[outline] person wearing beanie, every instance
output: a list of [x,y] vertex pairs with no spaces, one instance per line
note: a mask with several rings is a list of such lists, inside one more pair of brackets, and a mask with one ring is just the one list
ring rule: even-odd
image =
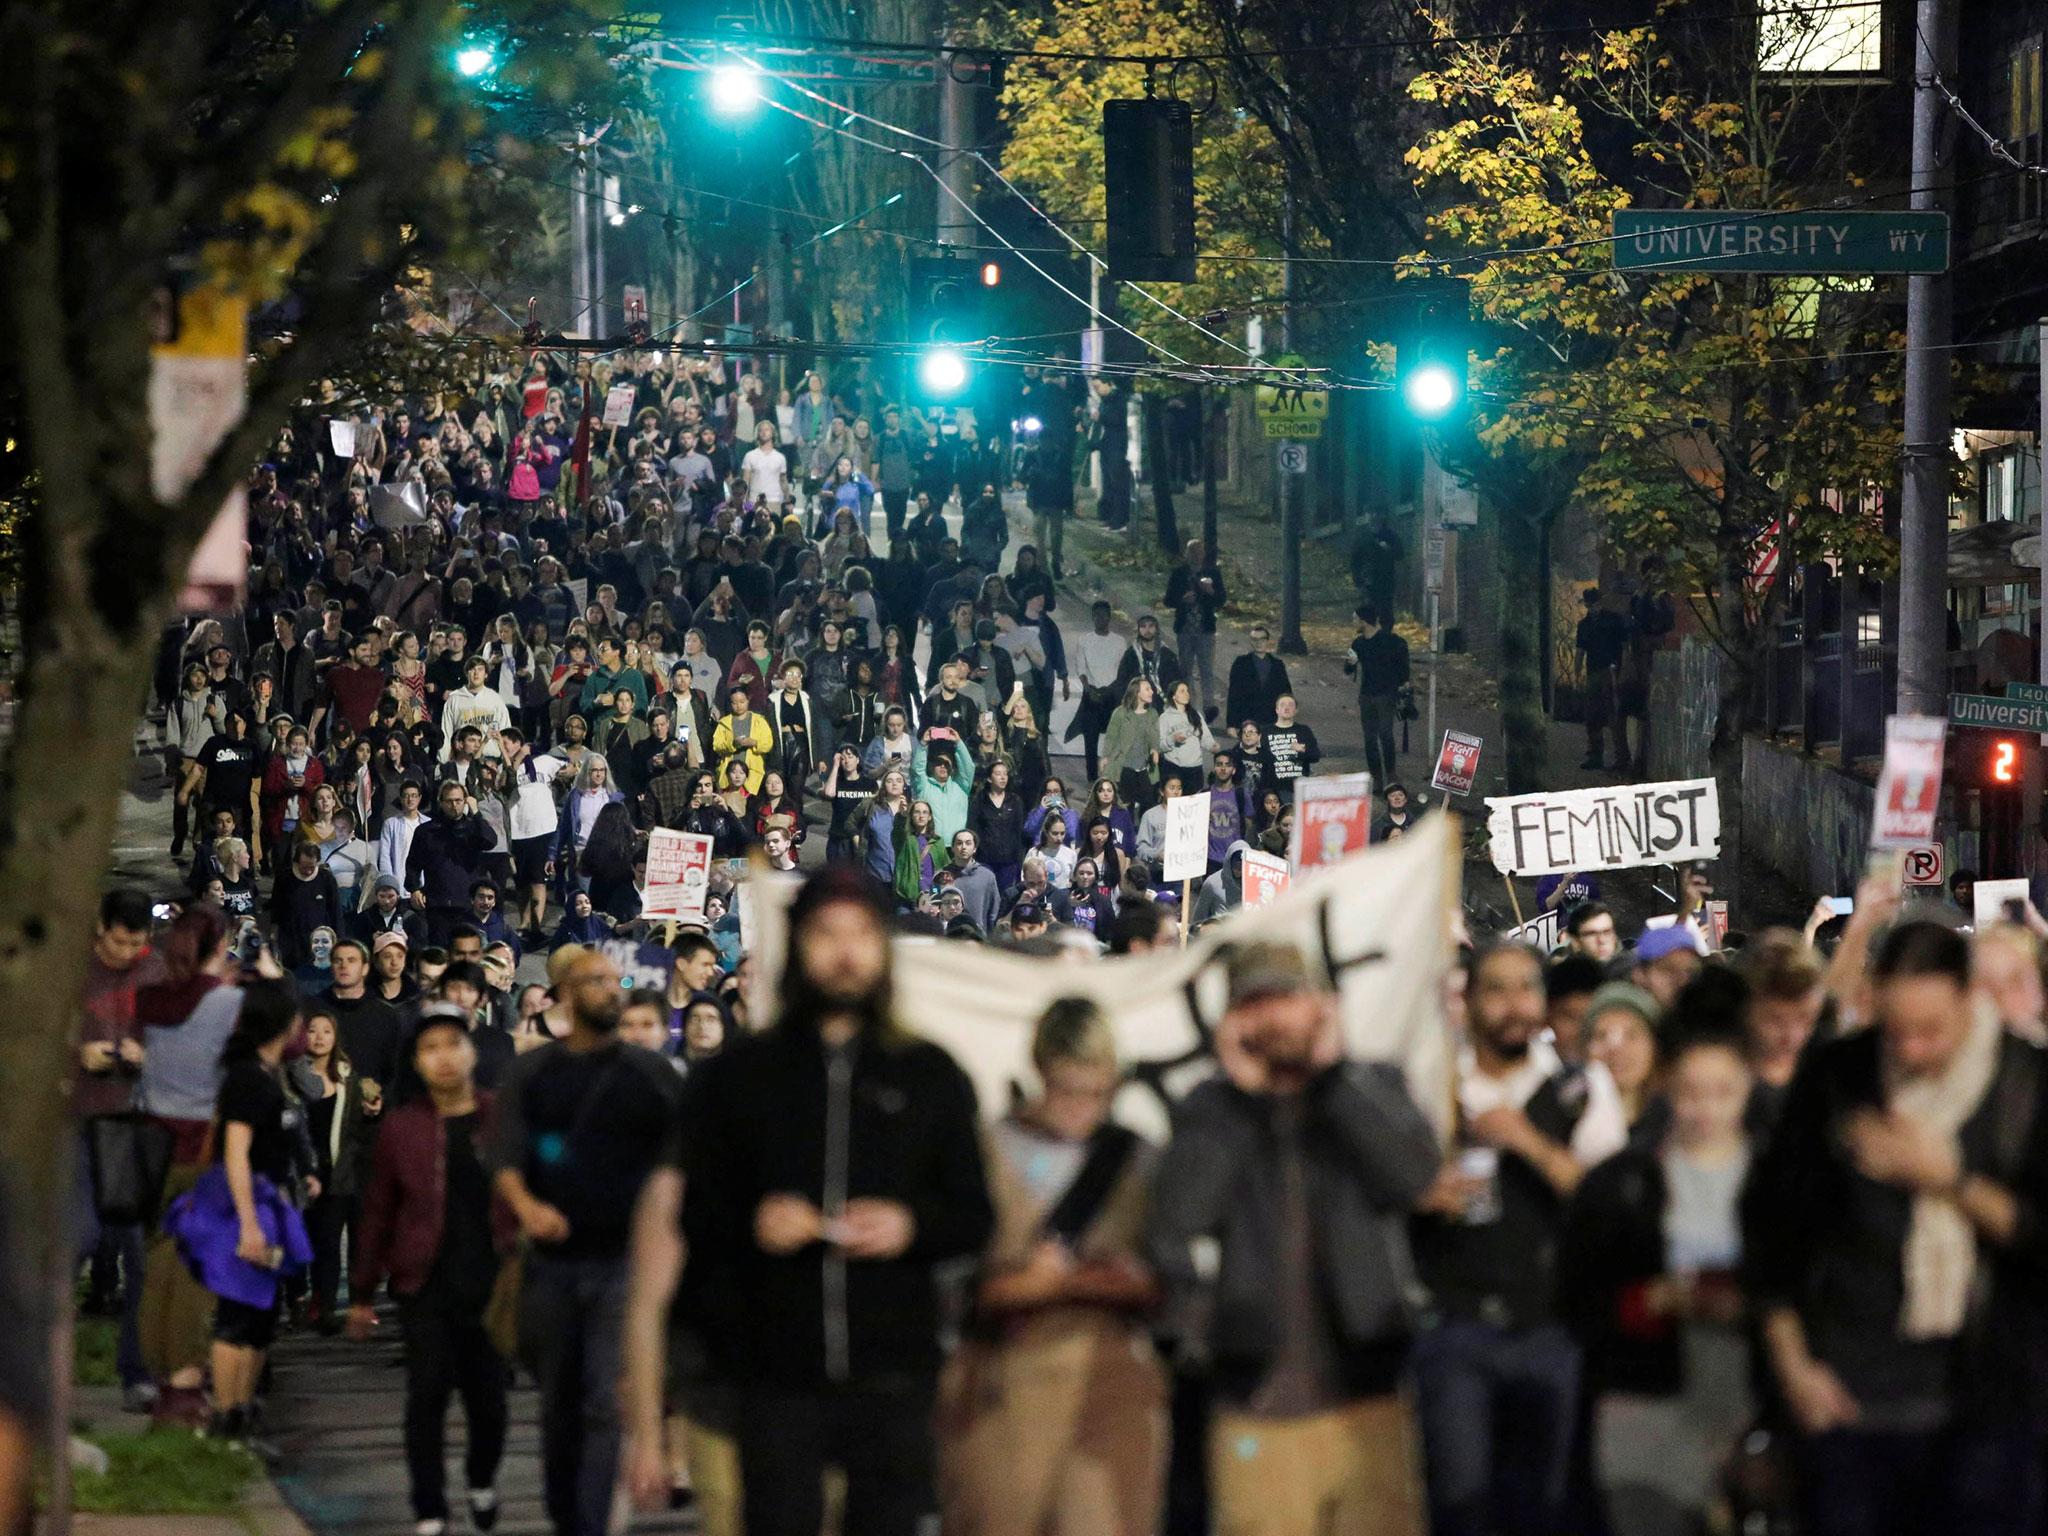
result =
[[1668,1124],[1668,1112],[1659,1102],[1663,1073],[1661,1026],[1665,1010],[1651,993],[1630,981],[1609,981],[1590,997],[1581,1021],[1588,1059],[1603,1066],[1612,1080],[1634,1139],[1638,1132],[1654,1141]]
[[633,1449],[628,1481],[643,1500],[664,1499],[670,1480],[662,1443],[666,1333],[687,1229],[690,1273],[678,1312],[701,1325],[717,1378],[734,1384],[746,1530],[753,1536],[812,1536],[823,1518],[826,1467],[845,1472],[846,1526],[867,1536],[913,1536],[936,1511],[932,1409],[940,1360],[937,1265],[981,1252],[993,1229],[973,1085],[943,1048],[905,1033],[894,1020],[887,895],[856,868],[827,865],[800,886],[789,911],[788,946],[772,1027],[735,1038],[723,1052],[691,1069],[691,1111],[681,1161],[650,1180],[636,1227],[625,1390]]

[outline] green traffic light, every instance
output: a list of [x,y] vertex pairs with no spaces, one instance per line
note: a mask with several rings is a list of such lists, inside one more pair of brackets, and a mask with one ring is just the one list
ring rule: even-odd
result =
[[918,362],[918,378],[924,389],[936,396],[947,396],[959,392],[967,384],[968,372],[966,361],[960,352],[950,347],[940,347],[926,351]]
[[1425,422],[1440,420],[1456,408],[1462,398],[1463,386],[1453,369],[1441,362],[1431,361],[1420,364],[1405,376],[1401,386],[1403,399],[1410,413]]

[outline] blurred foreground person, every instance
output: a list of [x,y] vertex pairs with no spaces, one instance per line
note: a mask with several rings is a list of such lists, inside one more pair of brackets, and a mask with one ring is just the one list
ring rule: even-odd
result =
[[[664,1184],[683,1193],[692,1272],[701,1269],[703,1331],[724,1378],[739,1383],[738,1424],[747,1536],[817,1536],[824,1513],[823,1472],[836,1465],[845,1475],[844,1530],[866,1536],[912,1536],[936,1509],[932,1415],[940,1355],[935,1265],[982,1251],[992,1228],[972,1084],[944,1051],[903,1031],[893,1019],[887,905],[860,872],[830,865],[808,879],[791,905],[789,950],[774,1027],[742,1037],[689,1074],[683,1175]],[[635,1420],[644,1430],[649,1397],[638,1395]]]
[[962,1536],[1152,1536],[1157,1527],[1166,1434],[1164,1379],[1143,1325],[1160,1292],[1140,1256],[1155,1154],[1137,1135],[1107,1118],[1121,1075],[1108,1019],[1086,999],[1054,1002],[1038,1022],[1032,1047],[1040,1094],[989,1130],[988,1168],[998,1225],[977,1290],[973,1334],[948,1364],[942,1396],[947,1531]]
[[1312,981],[1301,954],[1291,946],[1259,942],[1240,947],[1229,964],[1229,1009],[1217,1031],[1217,1055],[1224,1074],[1198,1088],[1179,1106],[1154,1191],[1149,1247],[1171,1298],[1171,1327],[1187,1368],[1207,1368],[1214,1387],[1209,1459],[1215,1529],[1234,1536],[1417,1536],[1426,1529],[1413,1416],[1402,1390],[1414,1330],[1406,1215],[1439,1173],[1438,1141],[1393,1068],[1345,1062],[1335,997]]
[[1792,1083],[1777,1128],[1744,1192],[1744,1278],[1760,1316],[1769,1369],[1798,1435],[1804,1529],[1818,1536],[1903,1536],[1918,1532],[2031,1533],[2038,1512],[2042,1411],[2048,1400],[2048,1305],[2040,1281],[2048,1149],[2042,1138],[2043,1053],[2004,1029],[1993,1008],[1972,1001],[1969,944],[1960,934],[1930,922],[1904,922],[1881,937],[1871,964],[1874,1026],[1814,1047]]

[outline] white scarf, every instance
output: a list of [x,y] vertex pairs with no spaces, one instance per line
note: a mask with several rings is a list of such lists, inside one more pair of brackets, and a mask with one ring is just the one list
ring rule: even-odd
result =
[[[1941,1194],[1919,1193],[1913,1199],[1910,1226],[1901,1257],[1905,1292],[1899,1324],[1904,1338],[1915,1340],[1950,1338],[1961,1332],[1973,1286],[1977,1256],[1976,1238],[1970,1222],[1953,1200]],[[1991,1087],[1998,1066],[2003,1030],[1993,1011],[1981,1003],[1974,1008],[1967,1036],[1943,1072],[1897,1082],[1890,1090],[1890,1108],[1925,1131],[1953,1143],[1965,1123],[1974,1115]]]

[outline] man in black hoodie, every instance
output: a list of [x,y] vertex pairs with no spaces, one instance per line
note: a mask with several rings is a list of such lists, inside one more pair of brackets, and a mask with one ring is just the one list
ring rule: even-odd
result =
[[829,866],[812,876],[794,900],[777,1024],[694,1068],[687,1081],[683,1167],[649,1183],[636,1224],[635,1301],[630,1307],[627,1396],[636,1450],[631,1477],[643,1497],[666,1489],[659,1448],[660,1352],[643,1347],[675,1286],[679,1203],[687,1180],[688,1308],[722,1378],[741,1384],[738,1432],[748,1536],[815,1536],[823,1514],[822,1472],[836,1465],[846,1474],[845,1529],[866,1536],[912,1536],[936,1509],[932,1407],[940,1358],[934,1265],[981,1251],[993,1230],[971,1083],[943,1049],[903,1032],[893,1018],[886,906],[860,872]]

